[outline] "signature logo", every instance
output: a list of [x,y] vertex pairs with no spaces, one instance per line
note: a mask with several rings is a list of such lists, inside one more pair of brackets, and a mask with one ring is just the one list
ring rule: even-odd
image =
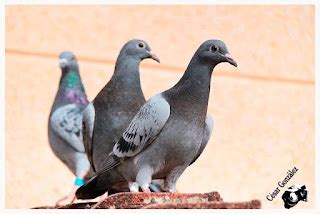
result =
[[294,167],[293,169],[289,170],[288,169],[287,175],[284,179],[278,182],[278,187],[277,187],[270,193],[266,195],[267,200],[272,201],[273,201],[276,196],[281,192],[281,188],[284,188],[285,186],[289,181],[295,174],[298,170],[298,168]]

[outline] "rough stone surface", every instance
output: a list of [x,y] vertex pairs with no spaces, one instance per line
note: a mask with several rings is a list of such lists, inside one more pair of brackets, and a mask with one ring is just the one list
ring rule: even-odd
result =
[[254,200],[246,202],[224,202],[222,198],[218,192],[200,193],[131,193],[127,192],[125,193],[120,193],[112,195],[108,197],[104,200],[98,203],[91,202],[89,203],[81,203],[69,204],[64,206],[56,207],[42,206],[44,207],[37,207],[36,209],[104,209],[261,209],[261,202],[258,200]]
[[145,209],[260,209],[261,207],[261,202],[258,200],[251,200],[253,201],[243,202],[222,202],[224,201],[214,202],[216,201],[210,202],[190,203],[174,203],[156,204],[152,204],[142,207]]
[[101,208],[143,208],[148,205],[152,204],[181,203],[196,203],[212,201],[222,201],[222,199],[219,194],[220,193],[214,192],[209,193],[201,194],[190,194],[168,193],[121,193],[113,195],[107,198],[96,206],[94,207],[98,209]]

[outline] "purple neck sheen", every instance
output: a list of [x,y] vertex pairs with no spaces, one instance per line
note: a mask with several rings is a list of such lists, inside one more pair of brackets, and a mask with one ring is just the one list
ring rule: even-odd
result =
[[67,88],[66,87],[65,92],[64,100],[67,102],[78,104],[88,104],[88,101],[86,95],[81,91],[75,88]]

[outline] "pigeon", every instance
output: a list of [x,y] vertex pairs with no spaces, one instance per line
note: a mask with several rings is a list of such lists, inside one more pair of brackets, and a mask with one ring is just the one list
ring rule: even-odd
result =
[[88,105],[83,114],[83,136],[85,149],[93,171],[99,170],[101,165],[105,159],[105,154],[109,154],[112,150],[114,145],[120,138],[123,132],[140,108],[146,101],[140,85],[140,76],[139,67],[142,60],[150,58],[158,62],[160,62],[159,58],[152,52],[149,45],[143,40],[134,39],[129,41],[123,46],[117,59],[113,75],[109,81],[89,105]]
[[89,174],[90,164],[87,158],[82,139],[82,114],[85,108],[89,104],[79,72],[79,68],[77,60],[74,54],[68,51],[64,51],[59,56],[62,73],[60,80],[59,87],[51,109],[48,124],[48,131],[49,145],[54,153],[69,169],[76,177],[73,188],[70,194],[64,197],[57,202],[57,204],[71,197],[71,202],[75,201],[75,190],[85,182],[90,177]]
[[210,88],[211,75],[215,66],[222,62],[227,62],[234,66],[238,66],[236,62],[229,53],[225,44],[220,40],[208,40],[201,44],[192,58],[184,74],[177,84],[165,91],[150,98],[140,109],[128,126],[103,163],[102,168],[84,185],[77,190],[76,194],[77,198],[84,199],[94,198],[102,194],[116,183],[120,182],[127,182],[131,192],[137,192],[140,187],[145,192],[150,192],[149,187],[152,179],[164,179],[164,190],[168,192],[176,192],[176,183],[178,179],[188,166],[198,158],[205,147],[212,131],[213,123],[213,118],[207,115],[207,111]]

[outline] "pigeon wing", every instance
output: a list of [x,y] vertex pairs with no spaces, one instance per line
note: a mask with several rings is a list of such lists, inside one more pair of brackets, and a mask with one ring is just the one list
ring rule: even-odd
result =
[[82,114],[83,108],[80,107],[75,104],[69,104],[59,108],[55,111],[53,113],[51,117],[50,118],[50,123],[54,133],[60,137],[66,142],[75,150],[79,152],[85,152],[82,140],[82,131],[81,133]]
[[148,145],[149,145],[160,132],[164,126],[170,115],[170,105],[165,99],[160,96],[156,96],[146,103],[139,111],[133,119],[119,141],[115,145],[113,149],[114,154],[119,157],[130,157],[134,156],[140,152]]
[[153,142],[156,137],[160,132],[164,126],[168,119],[170,115],[170,105],[161,95],[157,95],[151,99],[142,106],[129,125],[118,142],[114,146],[113,151],[109,155],[102,165],[102,171],[106,171],[111,169],[118,165],[127,157],[133,157],[139,153],[151,143]]

